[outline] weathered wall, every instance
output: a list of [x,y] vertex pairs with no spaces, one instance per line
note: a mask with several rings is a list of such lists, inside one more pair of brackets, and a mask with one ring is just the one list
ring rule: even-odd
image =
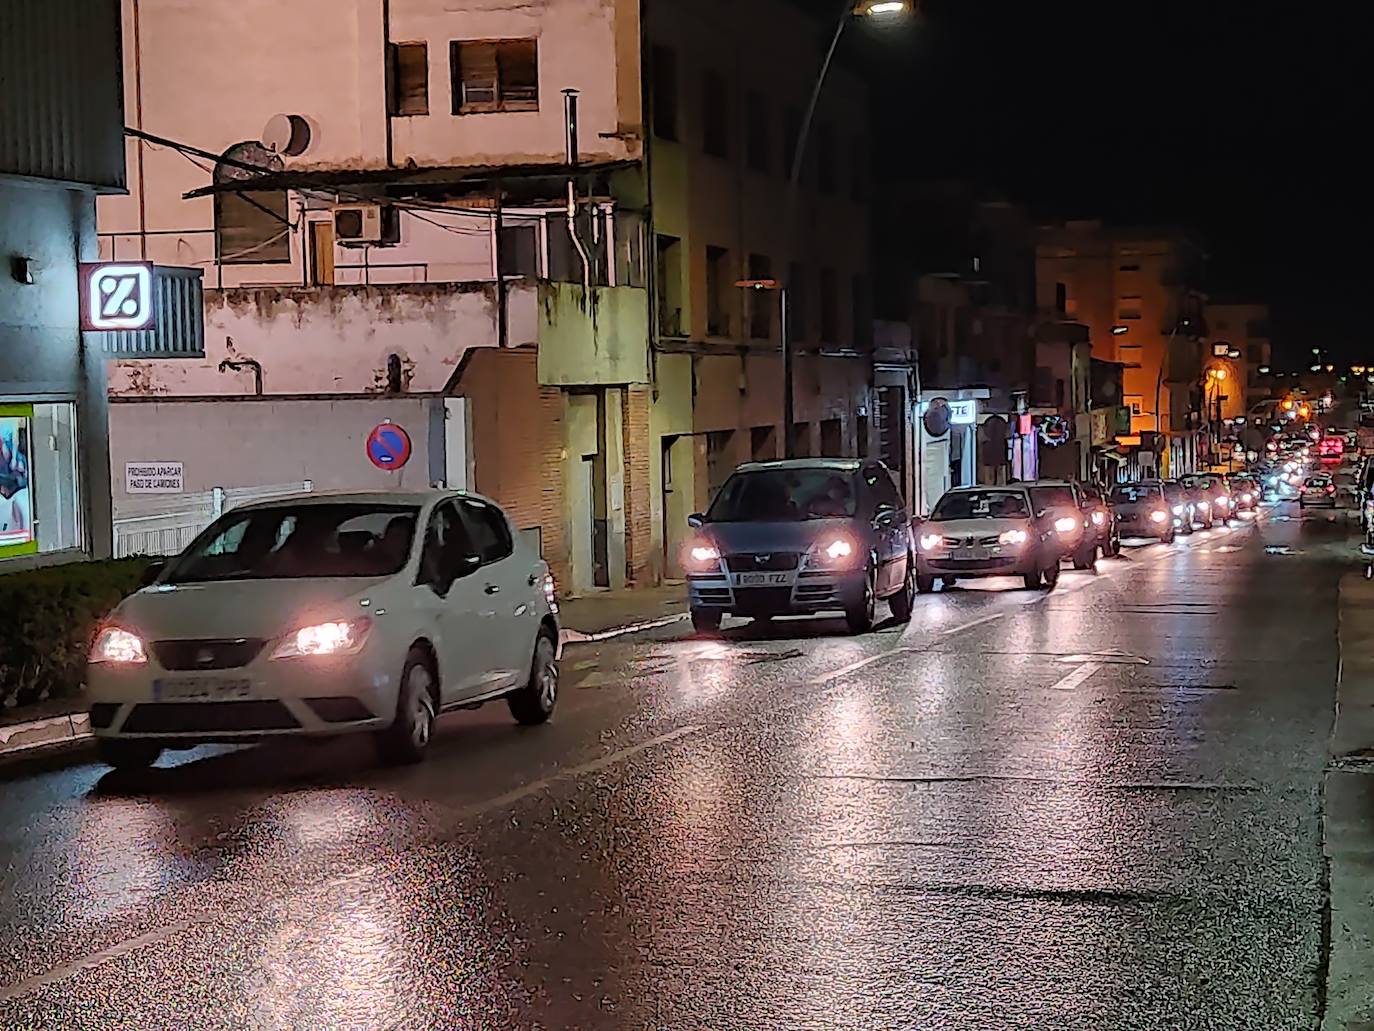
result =
[[646,290],[628,287],[593,287],[589,294],[580,284],[539,282],[539,382],[554,385],[642,383],[648,381],[648,312]]
[[[112,395],[173,396],[253,393],[252,372],[218,371],[224,358],[254,358],[262,364],[265,394],[383,392],[386,388],[388,354],[401,356],[402,388],[409,393],[442,391],[468,349],[496,346],[496,284],[482,284],[425,284],[373,287],[270,288],[206,291],[206,359],[200,360],[125,361],[113,363],[109,384]],[[534,286],[512,283],[509,293],[509,340],[512,345],[533,343],[537,336]]]
[[[249,398],[227,398],[218,400],[117,402],[110,405],[110,465],[115,508],[126,514],[139,510],[140,500],[125,494],[125,463],[183,462],[186,493],[207,491],[217,486],[227,488],[273,485],[312,480],[315,490],[420,488],[429,485],[430,453],[443,447],[442,433],[431,434],[430,407],[439,402],[429,398],[385,398],[260,400]],[[365,440],[374,427],[387,419],[404,428],[412,441],[413,453],[407,466],[394,472],[377,469],[366,457]]]

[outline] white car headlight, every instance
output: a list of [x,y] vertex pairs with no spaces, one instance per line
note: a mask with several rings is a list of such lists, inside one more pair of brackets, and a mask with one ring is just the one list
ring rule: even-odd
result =
[[132,665],[146,664],[147,660],[146,648],[143,641],[137,634],[122,628],[113,626],[102,629],[97,635],[88,657],[88,661],[93,664]]
[[824,555],[832,561],[838,561],[850,557],[854,552],[853,544],[845,538],[837,538],[823,548]]
[[1241,496],[1242,503],[1253,503],[1253,495],[1250,493],[1246,493]]
[[690,557],[692,562],[699,565],[704,565],[717,562],[720,557],[718,549],[710,545],[696,545],[689,550]]
[[1173,515],[1177,516],[1181,516],[1184,511],[1184,505],[1176,505],[1172,507],[1172,511]]
[[940,546],[943,539],[941,535],[935,534],[927,534],[920,537],[919,543],[922,551],[930,552],[935,550]]
[[1160,523],[1164,522],[1168,517],[1166,512],[1162,510],[1155,510],[1150,513],[1150,517],[1153,522]]
[[1101,511],[1094,511],[1091,516],[1092,522],[1096,525],[1100,526],[1104,524],[1106,520],[1106,514]]
[[1023,545],[1028,539],[1028,535],[1026,531],[1021,529],[1011,529],[1000,534],[998,538],[999,544],[1013,546]]
[[1080,527],[1079,521],[1071,517],[1062,517],[1053,524],[1056,531],[1062,534],[1066,534],[1071,532]]
[[358,652],[365,642],[372,623],[371,618],[363,617],[349,621],[332,621],[303,627],[286,635],[271,655],[271,659],[279,659],[301,657],[350,655]]

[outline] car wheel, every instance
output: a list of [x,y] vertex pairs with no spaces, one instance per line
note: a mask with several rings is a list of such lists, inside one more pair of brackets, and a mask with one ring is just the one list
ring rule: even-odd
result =
[[1073,565],[1076,570],[1095,570],[1096,558],[1096,547],[1094,546],[1086,552],[1075,555],[1073,559]]
[[936,579],[934,576],[924,576],[918,575],[915,579],[916,589],[919,594],[928,594],[934,592]]
[[163,750],[162,746],[150,741],[100,738],[97,744],[99,756],[103,762],[117,770],[128,770],[145,769],[153,765],[160,756]]
[[1040,570],[1035,570],[1023,575],[1023,582],[1026,589],[1031,590],[1038,590],[1041,584],[1042,574]]
[[717,609],[691,609],[691,619],[694,630],[700,634],[713,634],[719,631],[723,615],[722,611]]
[[1167,545],[1172,545],[1175,541],[1176,537],[1175,532],[1171,531],[1162,538],[1162,542]]
[[942,578],[941,583],[944,588],[949,588],[955,586],[958,582],[957,577],[948,576]]
[[876,600],[873,570],[870,566],[865,575],[862,597],[852,606],[846,609],[845,616],[848,628],[852,634],[865,633],[872,629],[876,608]]
[[435,697],[437,689],[437,677],[429,654],[418,648],[412,648],[408,655],[401,675],[395,719],[391,725],[378,733],[377,741],[380,754],[385,762],[392,765],[405,765],[419,762],[423,757],[431,739],[437,712]]
[[900,622],[908,622],[912,615],[916,591],[916,579],[913,560],[908,556],[906,573],[901,587],[898,592],[888,599],[888,605],[892,616]]
[[1047,591],[1053,591],[1059,582],[1060,574],[1059,562],[1055,562],[1046,568],[1043,572],[1043,588]]
[[507,696],[508,705],[513,717],[522,725],[538,725],[547,721],[553,713],[557,701],[559,682],[559,673],[556,643],[548,631],[542,629],[535,643],[529,679],[523,687]]

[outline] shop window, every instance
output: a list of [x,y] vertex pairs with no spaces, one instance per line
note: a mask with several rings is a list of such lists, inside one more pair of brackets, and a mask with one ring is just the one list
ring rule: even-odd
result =
[[74,405],[68,404],[0,403],[0,558],[76,549],[83,546],[80,487],[77,469],[77,431]]

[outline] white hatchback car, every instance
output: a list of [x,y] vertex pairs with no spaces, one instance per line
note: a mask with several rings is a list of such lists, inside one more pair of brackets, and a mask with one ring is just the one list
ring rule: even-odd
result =
[[375,732],[383,757],[395,763],[421,759],[438,713],[504,698],[520,724],[547,721],[557,701],[559,633],[552,581],[545,563],[523,543],[494,503],[469,493],[430,491],[305,495],[253,504],[225,513],[119,606],[97,632],[88,668],[91,726],[106,761],[117,767],[143,767],[155,761],[164,748],[282,736]]

